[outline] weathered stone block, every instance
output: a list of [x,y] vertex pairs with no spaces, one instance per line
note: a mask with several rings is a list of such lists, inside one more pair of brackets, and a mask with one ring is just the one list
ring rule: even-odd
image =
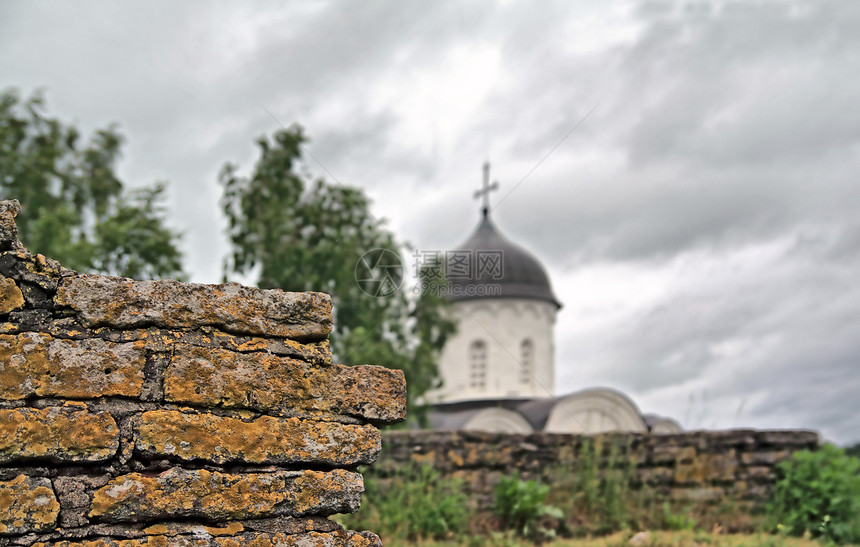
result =
[[679,484],[704,484],[713,481],[734,481],[738,465],[734,449],[724,453],[714,454],[700,454],[687,463],[677,463],[675,471],[675,482]]
[[36,478],[20,475],[10,481],[0,482],[0,535],[24,534],[30,532],[38,532],[52,529],[56,522],[60,507],[52,490],[50,480],[46,478]]
[[182,283],[170,280],[142,281],[106,276],[81,275],[64,279],[57,291],[56,304],[70,307],[78,312],[83,324],[88,327],[107,326],[119,328],[135,328],[149,326],[168,328],[189,328],[212,326],[231,333],[294,338],[323,339],[330,333],[332,326],[330,297],[323,293],[308,292],[296,293],[275,289],[267,290],[245,287],[237,284],[211,285]]
[[652,485],[659,484],[668,484],[672,482],[674,477],[674,472],[671,468],[665,467],[641,468],[637,474],[639,480],[646,484]]
[[98,339],[78,340],[63,340],[36,333],[24,333],[17,335],[0,335],[0,399],[21,399],[35,395],[46,397],[53,396],[86,399],[112,395],[139,396],[143,382],[145,361],[142,343],[115,344]]
[[94,490],[103,486],[107,483],[110,477],[106,475],[76,475],[72,476],[63,476],[55,478],[53,482],[55,492],[62,509],[59,522],[62,527],[80,527],[88,524],[87,513],[90,507],[91,495]]
[[5,314],[22,308],[25,303],[23,295],[20,289],[16,284],[13,279],[8,278],[0,274],[0,314]]
[[56,291],[61,276],[74,273],[64,268],[55,260],[40,254],[33,255],[24,247],[0,253],[0,272],[7,277],[13,278],[17,283],[28,283],[49,293]]
[[16,200],[2,200],[0,203],[0,251],[21,247],[18,238],[18,233],[15,218],[21,209],[20,203]]
[[650,456],[650,462],[654,464],[670,464],[682,459],[682,455],[687,458],[692,458],[695,454],[695,449],[690,447],[684,447],[672,444],[667,443],[663,444],[657,444],[652,448]]
[[770,430],[768,431],[760,431],[757,435],[757,440],[764,445],[772,445],[802,447],[813,447],[819,445],[819,438],[817,433],[813,431],[791,430]]
[[715,501],[721,499],[725,494],[724,489],[719,487],[697,487],[695,488],[676,488],[671,491],[671,498],[675,500],[692,501]]
[[733,430],[715,431],[708,431],[707,436],[708,444],[713,447],[751,447],[756,444],[755,437],[755,430],[743,429],[731,429]]
[[739,473],[739,477],[742,481],[755,482],[774,482],[776,477],[773,468],[768,466],[752,466],[748,467],[742,467]]
[[62,541],[46,543],[44,542],[35,543],[32,547],[211,547],[213,542],[208,538],[202,538],[198,536],[183,536],[173,537],[153,535],[144,538],[136,539],[117,539],[108,537],[87,539],[82,541]]
[[[291,535],[312,532],[328,532],[343,529],[340,525],[335,522],[324,517],[296,517],[282,516],[262,519],[248,519],[241,521],[231,521],[218,525],[211,524],[207,525],[190,522],[169,522],[149,525],[142,530],[145,535],[164,535],[171,536],[197,534],[204,532],[213,536],[234,536],[241,533],[254,532],[258,533]],[[122,526],[116,524],[112,526]]]
[[260,352],[266,352],[299,359],[310,363],[323,365],[332,363],[332,356],[329,342],[325,340],[317,342],[303,343],[285,338],[267,338],[229,334],[210,328],[202,328],[191,331],[184,331],[180,333],[173,332],[174,342],[197,346],[219,348],[243,353]]
[[[210,327],[189,330],[185,329],[175,330],[152,327],[123,330],[113,330],[101,327],[92,329],[84,328],[71,318],[62,319],[49,321],[42,332],[55,338],[80,340],[87,338],[99,338],[113,343],[143,342],[149,353],[160,353],[171,352],[174,346],[178,344],[223,349],[241,353],[269,353],[294,358],[318,365],[329,365],[333,362],[329,341],[302,342],[285,338],[267,338],[252,336],[228,334]],[[21,329],[9,323],[0,324],[0,333],[19,333]]]
[[338,469],[329,472],[305,471],[246,474],[232,474],[199,470],[173,468],[155,477],[134,473],[115,478],[94,493],[89,516],[102,520],[116,522],[184,518],[201,518],[209,520],[250,518],[282,515],[297,516],[355,512],[358,508],[363,487],[362,476],[356,473]]
[[89,413],[84,406],[66,406],[41,409],[23,408],[0,410],[0,463],[33,459],[48,459],[58,462],[90,462],[107,460],[117,451],[119,444],[119,430],[115,421],[109,413]]
[[766,465],[771,466],[787,459],[791,457],[792,452],[785,450],[771,450],[767,451],[763,451],[746,453],[741,454],[741,460],[744,465],[756,466],[759,465]]
[[95,538],[79,541],[63,541],[47,543],[35,543],[32,547],[312,547],[383,547],[377,535],[368,532],[358,532],[343,530],[336,530],[329,532],[314,532],[295,534],[244,533],[231,536],[214,535],[208,532],[212,527],[198,526],[195,534],[175,536],[161,535],[151,535],[137,539]]
[[277,418],[265,416],[250,421],[207,414],[196,414],[159,410],[143,413],[135,430],[135,448],[146,455],[170,456],[187,460],[206,460],[218,463],[239,462],[284,464],[307,463],[343,466],[373,463],[381,446],[379,431],[373,427],[301,420],[297,418]]
[[340,530],[326,533],[317,532],[297,535],[271,534],[244,534],[234,537],[215,538],[214,545],[220,547],[300,547],[309,546],[332,547],[382,547],[382,543],[379,537],[369,532],[356,532],[349,530]]
[[380,423],[392,423],[405,419],[406,387],[402,371],[367,365],[352,367],[338,365],[319,367],[300,361],[268,354],[244,354],[218,349],[176,345],[172,361],[165,372],[164,386],[165,400],[172,402],[205,406],[220,406],[228,408],[244,408],[283,415],[312,415],[316,413],[343,414]]

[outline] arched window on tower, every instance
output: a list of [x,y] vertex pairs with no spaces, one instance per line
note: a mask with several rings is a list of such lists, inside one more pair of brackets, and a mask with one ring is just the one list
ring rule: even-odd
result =
[[487,365],[487,346],[485,342],[481,340],[476,340],[471,343],[469,351],[470,381],[470,388],[483,391],[486,387]]
[[520,348],[520,384],[527,385],[532,383],[534,374],[534,344],[531,339],[526,339],[522,341]]

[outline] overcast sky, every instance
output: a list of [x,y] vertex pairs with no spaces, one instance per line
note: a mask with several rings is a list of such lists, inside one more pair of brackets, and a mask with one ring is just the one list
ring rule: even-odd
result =
[[643,410],[675,417],[685,428],[770,427],[812,428],[838,443],[860,442],[860,50],[860,3],[854,0],[798,2],[597,2],[264,2],[83,2],[3,2],[0,6],[0,87],[46,88],[49,112],[90,131],[116,121],[128,140],[119,173],[130,186],[169,180],[169,223],[185,235],[182,244],[191,281],[218,282],[227,249],[216,174],[227,160],[248,171],[255,157],[254,139],[297,121],[311,138],[311,172],[364,189],[374,200],[373,212],[419,250],[455,248],[478,223],[478,206],[471,194],[481,183],[481,163],[489,158],[502,190],[493,197],[495,221],[505,235],[530,249],[545,264],[563,306],[556,329],[558,393],[603,385],[624,391]]

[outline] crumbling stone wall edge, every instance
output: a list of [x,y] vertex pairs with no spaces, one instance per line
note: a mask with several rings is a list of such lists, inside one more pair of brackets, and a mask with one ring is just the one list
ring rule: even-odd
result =
[[332,328],[331,301],[327,294],[263,290],[232,284],[210,285],[162,281],[143,281],[75,273],[51,259],[30,253],[18,240],[15,218],[21,207],[15,200],[0,202],[0,545],[108,546],[167,545],[221,546],[244,545],[379,545],[379,538],[371,533],[344,530],[326,516],[357,510],[364,485],[358,466],[374,463],[381,446],[379,427],[405,419],[405,381],[402,372],[369,365],[352,367],[334,363],[327,340]]

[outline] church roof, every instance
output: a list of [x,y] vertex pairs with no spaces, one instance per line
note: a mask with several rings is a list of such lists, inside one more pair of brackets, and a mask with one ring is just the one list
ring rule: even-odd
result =
[[[490,218],[488,210],[484,208],[482,220],[472,235],[453,252],[468,251],[473,262],[468,275],[449,275],[448,281],[452,287],[450,300],[466,300],[484,298],[523,298],[544,300],[560,308],[561,304],[556,298],[545,270],[538,260],[524,248],[514,243],[502,235]],[[476,287],[495,284],[501,288],[501,294],[483,290]],[[501,268],[493,268],[494,256],[499,256],[499,251],[501,258]]]
[[[589,434],[616,431],[662,434],[682,432],[681,426],[673,420],[651,414],[642,414],[634,402],[624,394],[611,388],[591,388],[560,396],[542,398],[478,400],[433,404],[428,415],[430,427],[437,430],[480,430],[496,432],[520,432],[524,429],[555,433],[584,433]],[[481,415],[490,410],[496,411],[496,420],[477,420]],[[517,427],[516,420],[511,420],[510,415],[516,415],[522,425],[519,429],[509,430],[505,427]],[[607,417],[592,421],[592,414],[601,414]]]

